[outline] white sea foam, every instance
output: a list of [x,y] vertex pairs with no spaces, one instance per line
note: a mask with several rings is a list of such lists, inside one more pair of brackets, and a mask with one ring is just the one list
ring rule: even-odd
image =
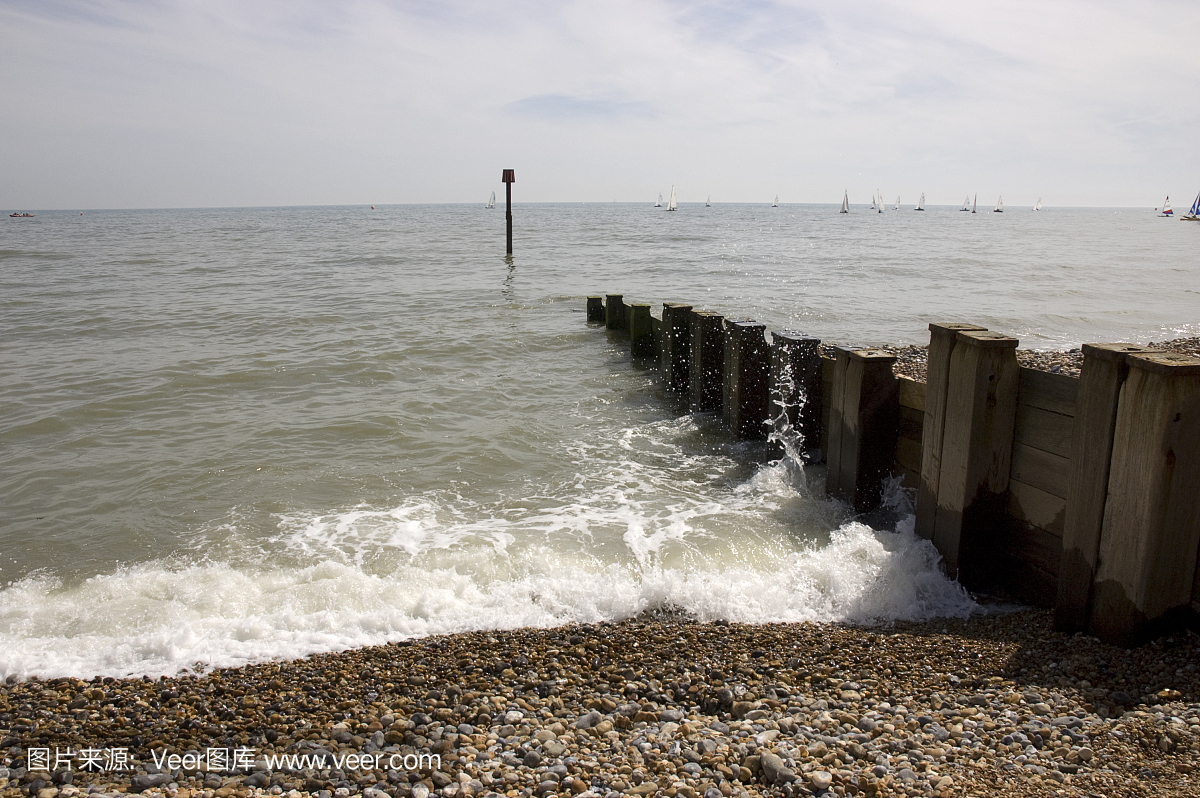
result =
[[[178,567],[155,562],[65,586],[48,577],[28,577],[0,592],[0,632],[7,643],[0,655],[0,677],[165,674],[332,651],[436,633],[619,620],[653,609],[679,609],[701,620],[752,622],[839,621],[865,623],[969,614],[974,605],[965,591],[939,574],[935,549],[909,531],[881,532],[854,521],[840,526],[824,544],[790,546],[781,542],[760,552],[759,567],[725,564],[699,555],[670,568],[647,562],[632,519],[626,537],[631,555],[616,563],[543,541],[507,555],[497,548],[463,548],[463,561],[447,567],[421,566],[419,557],[384,572],[373,572],[351,557],[296,567],[233,567],[225,563]],[[359,536],[361,526],[379,530],[391,543],[409,552],[414,540],[448,542],[454,535],[413,532],[413,508],[377,513],[356,510],[341,514],[331,524],[342,536]],[[329,520],[313,519],[299,537],[310,537]],[[472,556],[503,560],[489,564],[467,561]]]

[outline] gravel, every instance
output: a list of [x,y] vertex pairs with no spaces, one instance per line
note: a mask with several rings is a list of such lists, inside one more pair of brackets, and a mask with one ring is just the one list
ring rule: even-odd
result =
[[[1130,651],[1051,631],[1048,612],[1027,610],[880,628],[806,624],[753,626],[649,616],[619,623],[449,635],[282,662],[161,679],[32,680],[0,686],[0,797],[68,798],[89,791],[107,797],[130,789],[173,798],[215,798],[311,794],[322,798],[404,796],[583,796],[652,795],[715,798],[725,796],[1200,795],[1194,768],[1200,751],[1200,638],[1188,631]],[[241,746],[251,748],[260,763],[267,754],[306,753],[328,761],[350,753],[368,760],[365,768],[257,768],[255,773],[207,773],[201,768],[158,769],[151,757]],[[132,766],[127,774],[24,770],[28,748],[128,747]],[[438,754],[441,768],[373,769],[371,756]]]

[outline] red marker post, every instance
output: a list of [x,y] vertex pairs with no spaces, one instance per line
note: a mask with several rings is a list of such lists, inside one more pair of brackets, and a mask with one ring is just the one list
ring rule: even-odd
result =
[[503,169],[502,180],[506,186],[506,215],[507,235],[506,239],[507,245],[507,255],[511,256],[513,252],[512,235],[511,185],[515,182],[515,170],[511,169]]

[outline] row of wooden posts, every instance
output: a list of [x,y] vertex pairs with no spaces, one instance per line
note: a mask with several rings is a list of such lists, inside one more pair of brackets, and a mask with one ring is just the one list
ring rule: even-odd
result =
[[[916,531],[939,549],[946,573],[970,587],[1022,593],[1022,585],[1037,584],[1026,597],[1053,606],[1059,630],[1084,631],[1111,642],[1130,644],[1182,623],[1196,624],[1200,601],[1200,359],[1128,344],[1086,344],[1079,379],[1020,368],[1016,356],[1018,339],[966,323],[931,324],[925,384],[894,374],[895,355],[873,348],[833,347],[833,358],[821,356],[819,339],[792,330],[767,332],[763,323],[667,302],[657,318],[646,303],[625,303],[621,295],[587,297],[587,320],[629,338],[632,356],[657,366],[664,389],[692,412],[720,412],[730,431],[739,438],[766,438],[770,419],[786,419],[826,461],[826,493],[865,513],[881,503],[884,481],[899,474],[916,493]],[[1037,435],[1050,414],[1060,421],[1062,445],[1039,444]],[[1032,495],[1052,509],[1039,515],[1021,507]],[[1046,475],[1039,484],[1031,464],[1040,462]]]

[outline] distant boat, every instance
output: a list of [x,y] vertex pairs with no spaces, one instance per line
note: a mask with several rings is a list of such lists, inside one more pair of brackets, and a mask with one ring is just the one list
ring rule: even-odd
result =
[[771,207],[778,207],[778,203],[779,201],[778,195],[776,195]]
[[849,213],[848,190],[844,191],[844,196],[840,211],[840,213]]
[[1200,193],[1198,193],[1196,199],[1191,206],[1186,215],[1182,216],[1180,220],[1200,221]]
[[960,210],[965,212],[970,210],[971,201],[971,197],[968,195],[964,200],[964,202]]
[[1039,198],[1033,209],[1035,211],[1040,211],[1042,207],[1042,200],[1039,196]]
[[914,210],[919,211],[925,211],[924,205],[925,197],[922,192],[918,203]]
[[1168,195],[1164,201],[1163,211],[1158,215],[1161,217],[1173,217],[1173,210],[1170,204]]
[[711,207],[711,196],[710,194],[706,200],[706,207]]
[[871,204],[871,209],[876,209],[875,197],[873,196],[872,195]]
[[676,195],[675,188],[672,184],[668,205],[666,209],[668,211],[677,211],[676,202]]
[[884,203],[881,191],[877,188],[876,207],[877,213],[883,214],[884,210]]
[[994,213],[1002,213],[1004,209],[1003,208],[1003,204],[1002,197],[999,197],[996,207],[993,210]]
[[32,218],[35,216],[30,213],[15,213],[10,214],[10,218]]
[[490,196],[490,197],[485,206],[486,209],[495,209],[495,200],[496,198],[494,190]]
[[662,196],[661,191],[658,196],[658,199],[654,205],[654,207],[661,207],[662,205]]
[[972,203],[971,212],[972,213],[976,213],[977,207],[977,194],[976,194]]
[[894,206],[894,210],[899,210],[900,208],[900,198],[898,195]]

